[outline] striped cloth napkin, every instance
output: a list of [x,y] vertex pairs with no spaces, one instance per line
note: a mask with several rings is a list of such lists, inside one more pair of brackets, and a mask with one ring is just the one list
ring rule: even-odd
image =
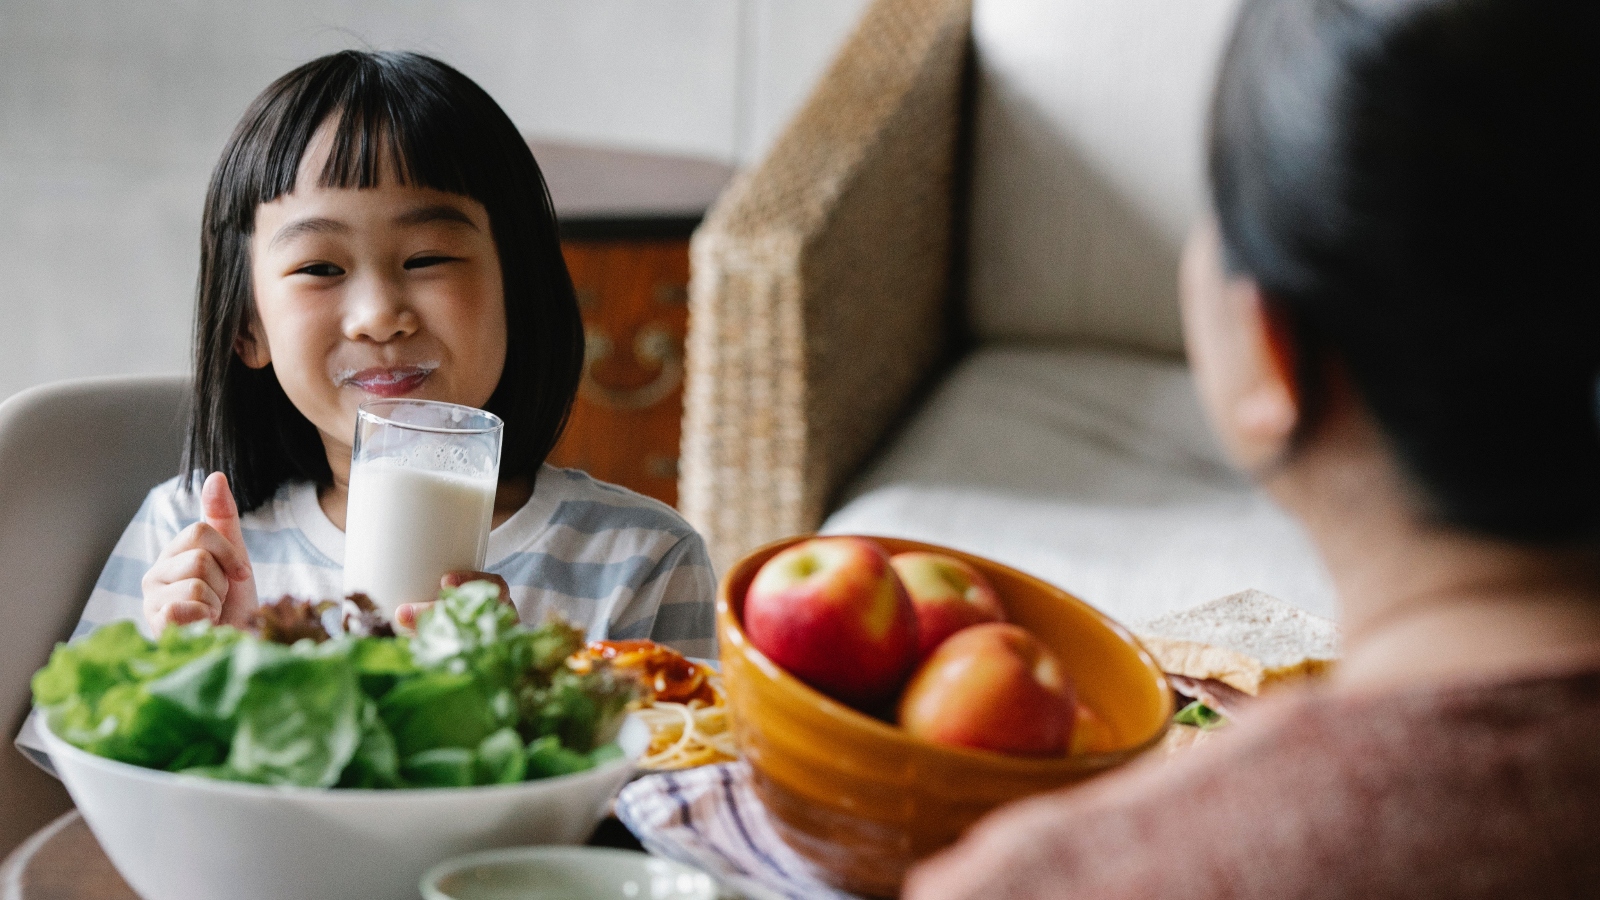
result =
[[703,870],[718,880],[723,886],[750,900],[860,900],[826,885],[812,874],[811,867],[779,838],[763,805],[751,790],[749,765],[741,761],[640,777],[623,789],[614,806],[617,816],[650,852]]

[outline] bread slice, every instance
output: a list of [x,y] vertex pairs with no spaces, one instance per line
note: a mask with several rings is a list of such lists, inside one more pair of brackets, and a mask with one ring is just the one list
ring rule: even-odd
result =
[[1321,674],[1338,659],[1339,634],[1337,624],[1256,590],[1247,590],[1186,610],[1163,615],[1136,630],[1141,642],[1164,671],[1197,679],[1215,679],[1253,696],[1281,682]]

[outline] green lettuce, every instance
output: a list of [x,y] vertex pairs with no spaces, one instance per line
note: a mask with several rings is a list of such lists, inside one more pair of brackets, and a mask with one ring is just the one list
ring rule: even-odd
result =
[[[56,735],[90,752],[142,766],[235,781],[314,787],[386,788],[499,784],[582,771],[619,754],[611,742],[635,687],[600,665],[580,675],[564,663],[583,644],[582,632],[558,620],[532,630],[522,625],[491,583],[475,582],[441,592],[439,602],[419,617],[414,637],[391,637],[279,627],[252,632],[204,623],[170,627],[152,642],[129,621],[108,625],[57,649],[33,680],[34,700]],[[285,599],[269,606],[265,622],[299,622],[317,605]]]
[[59,646],[45,667],[35,674],[32,684],[36,704],[45,710],[50,729],[66,740],[95,754],[160,769],[179,761],[216,756],[216,748],[195,745],[215,744],[218,738],[176,704],[148,690],[149,683],[203,659],[236,640],[236,634],[201,632],[191,627],[169,629],[158,642],[145,639],[132,622],[119,622],[99,629],[69,645]]
[[1204,730],[1208,730],[1225,724],[1226,720],[1222,715],[1204,704],[1202,701],[1196,700],[1185,706],[1175,714],[1173,720],[1176,724],[1194,726]]

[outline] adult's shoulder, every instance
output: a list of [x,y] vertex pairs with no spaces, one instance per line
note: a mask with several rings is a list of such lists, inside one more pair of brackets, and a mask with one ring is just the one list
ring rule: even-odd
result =
[[1204,744],[1164,761],[1154,756],[1068,792],[1025,800],[998,811],[918,876],[916,888],[958,880],[974,889],[951,896],[1029,896],[1028,885],[1050,882],[1063,896],[1113,898],[1267,898],[1297,896],[1356,896],[1385,899],[1421,896],[1580,896],[1573,873],[1583,871],[1583,892],[1593,887],[1595,834],[1600,832],[1600,766],[1593,752],[1593,723],[1600,712],[1592,672],[1515,684],[1412,689],[1360,695],[1305,689],[1266,699]]
[[1030,897],[1033,884],[1052,883],[1062,897],[1139,898],[1207,898],[1264,896],[1230,882],[1245,855],[1265,855],[1285,824],[1283,815],[1261,815],[1259,789],[1266,780],[1275,798],[1292,820],[1304,799],[1289,791],[1269,761],[1281,755],[1293,729],[1293,714],[1278,703],[1261,715],[1258,708],[1248,721],[1229,725],[1212,740],[1168,758],[1157,748],[1129,766],[1067,791],[1034,796],[1003,807],[974,826],[958,844],[935,857],[914,874],[907,897]]

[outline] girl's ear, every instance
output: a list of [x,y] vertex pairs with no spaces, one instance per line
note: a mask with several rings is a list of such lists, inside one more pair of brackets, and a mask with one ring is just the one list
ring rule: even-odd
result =
[[251,321],[235,340],[233,346],[234,351],[248,368],[262,369],[271,363],[270,347],[257,322]]

